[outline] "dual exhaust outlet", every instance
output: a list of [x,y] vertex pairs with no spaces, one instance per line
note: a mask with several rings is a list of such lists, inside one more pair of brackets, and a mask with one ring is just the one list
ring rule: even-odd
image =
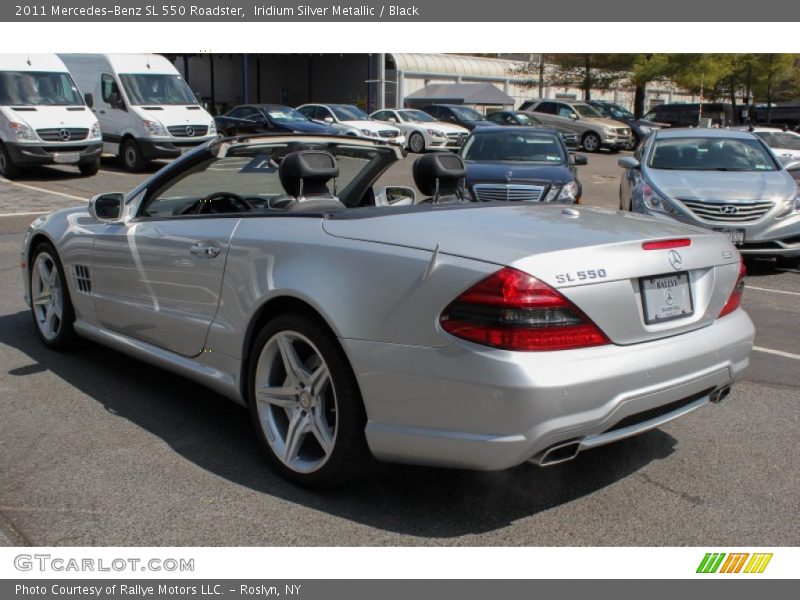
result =
[[[586,438],[556,443],[528,460],[530,462],[539,466],[550,466],[569,461],[575,458],[581,450],[602,445],[651,429],[685,413],[680,409],[675,411],[674,417],[670,417],[670,413],[650,420],[646,420],[625,430],[618,430],[620,435],[616,436],[610,435],[611,431],[593,436],[599,439]],[[719,404],[731,394],[731,386],[723,386],[709,393],[708,400],[713,403]]]

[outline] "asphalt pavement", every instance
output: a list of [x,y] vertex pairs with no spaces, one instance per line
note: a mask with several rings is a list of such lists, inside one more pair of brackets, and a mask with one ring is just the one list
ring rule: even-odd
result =
[[[583,453],[573,462],[546,468],[524,465],[504,472],[486,473],[386,465],[370,479],[343,489],[314,494],[291,486],[268,469],[245,410],[198,385],[91,343],[70,354],[46,350],[37,340],[22,298],[18,256],[24,228],[38,213],[82,203],[95,192],[128,190],[145,175],[130,175],[106,161],[98,176],[83,179],[66,168],[40,168],[13,182],[0,182],[0,544],[53,546],[64,545],[144,546],[243,545],[588,545],[796,546],[800,541],[800,464],[796,445],[800,423],[800,271],[777,269],[768,260],[750,263],[744,305],[757,327],[756,347],[748,370],[724,404],[707,406],[665,426],[623,442]],[[616,207],[619,171],[614,154],[589,155],[590,164],[580,170],[587,205]],[[406,159],[384,176],[384,183],[409,185],[411,160]]]

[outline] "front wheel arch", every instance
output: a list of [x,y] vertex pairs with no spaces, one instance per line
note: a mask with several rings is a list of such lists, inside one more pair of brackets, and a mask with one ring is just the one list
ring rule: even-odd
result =
[[[252,355],[252,346],[259,333],[267,323],[281,315],[293,313],[310,317],[324,327],[338,340],[339,336],[334,329],[317,309],[307,302],[294,296],[280,296],[268,300],[258,308],[249,322],[244,338],[242,349],[242,358],[240,372],[240,393],[245,403],[249,405],[249,399],[247,391],[247,376]],[[342,348],[343,352],[347,355],[346,350]]]

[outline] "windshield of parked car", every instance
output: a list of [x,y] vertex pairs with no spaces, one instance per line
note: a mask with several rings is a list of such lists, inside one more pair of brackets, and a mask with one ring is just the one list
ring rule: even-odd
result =
[[795,150],[800,150],[800,135],[787,132],[777,132],[772,135],[774,141],[772,145],[776,148],[780,149]]
[[304,122],[310,120],[304,115],[295,109],[288,107],[279,107],[277,108],[271,108],[266,111],[268,113],[269,117],[278,122],[293,122],[302,121]]
[[541,121],[533,117],[523,113],[516,113],[515,117],[518,123],[522,125],[529,126],[533,126],[540,125]]
[[84,102],[74,82],[68,73],[58,72],[29,72],[1,71],[0,76],[0,105],[16,106],[56,105],[63,106],[74,105],[83,106]]
[[455,107],[450,107],[454,114],[460,119],[467,121],[471,121],[484,120],[484,117],[477,111],[471,108],[462,106],[453,106]]
[[408,122],[436,122],[436,119],[430,115],[420,110],[399,110],[398,113],[403,121]]
[[602,114],[590,105],[581,103],[577,103],[571,105],[574,110],[582,117],[587,118],[603,118]]
[[179,75],[163,74],[121,74],[120,79],[130,101],[134,105],[192,105],[197,104],[197,100],[188,85]]
[[554,164],[560,164],[566,162],[566,156],[561,145],[554,135],[531,131],[501,131],[495,132],[474,133],[467,141],[462,151],[462,155],[465,161],[495,161],[538,162]]
[[657,140],[650,154],[648,165],[654,169],[677,170],[740,171],[773,171],[779,168],[769,151],[757,139],[717,138],[694,137],[696,138],[669,138]]
[[634,119],[634,115],[629,111],[616,104],[604,104],[603,106],[607,111],[610,116],[615,119]]
[[332,105],[329,107],[339,121],[357,121],[362,120],[364,121],[371,120],[368,114],[357,107],[350,105]]

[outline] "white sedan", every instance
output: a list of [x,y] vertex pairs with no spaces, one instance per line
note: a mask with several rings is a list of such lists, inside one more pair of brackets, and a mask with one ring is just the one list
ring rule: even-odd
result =
[[785,165],[794,162],[800,161],[800,134],[775,128],[763,127],[757,127],[753,129],[753,133],[762,139],[770,148],[779,161]]
[[429,149],[440,149],[444,148],[457,149],[461,146],[470,133],[466,128],[438,121],[430,115],[420,110],[414,109],[385,109],[372,113],[371,118],[377,121],[385,122],[399,128],[404,134],[408,142],[409,150],[416,153],[421,153]]
[[344,104],[307,104],[297,107],[297,110],[312,120],[329,125],[339,130],[345,135],[374,139],[379,138],[385,141],[404,146],[407,140],[399,128],[373,120],[362,110],[354,105]]

